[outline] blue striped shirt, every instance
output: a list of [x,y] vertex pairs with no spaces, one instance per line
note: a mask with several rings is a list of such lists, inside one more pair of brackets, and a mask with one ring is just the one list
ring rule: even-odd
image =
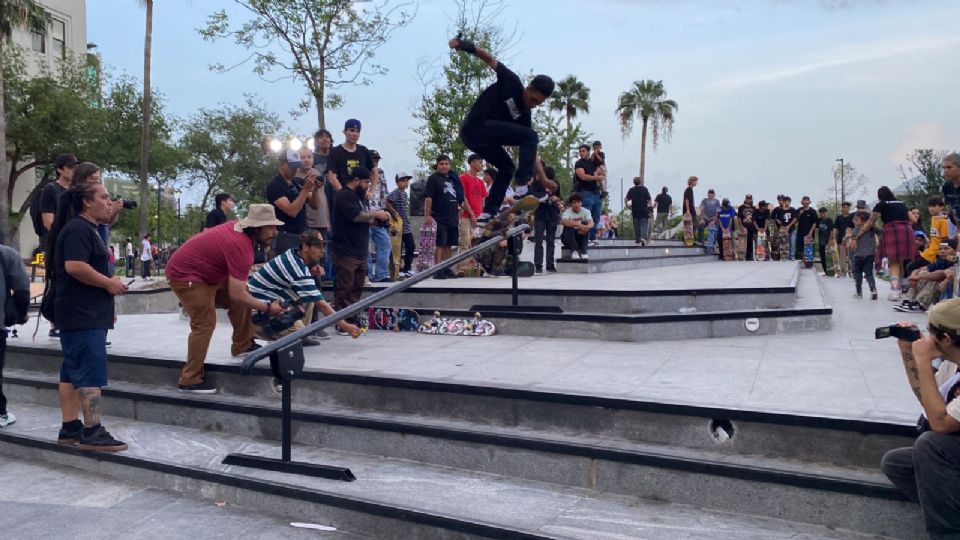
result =
[[292,248],[270,260],[259,270],[249,277],[248,284],[251,293],[254,298],[267,302],[278,300],[294,303],[298,302],[311,303],[323,300],[323,296],[316,286],[315,281],[304,261],[300,256],[298,248]]

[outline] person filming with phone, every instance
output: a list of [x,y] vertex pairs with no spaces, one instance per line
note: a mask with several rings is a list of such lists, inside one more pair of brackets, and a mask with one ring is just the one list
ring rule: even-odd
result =
[[[921,433],[912,447],[893,449],[882,457],[881,467],[885,475],[911,500],[920,504],[928,533],[932,539],[960,538],[960,457],[960,400],[954,399],[960,392],[960,376],[957,372],[957,366],[960,361],[960,299],[951,299],[937,304],[929,310],[927,332],[923,333],[914,323],[901,323],[877,329],[877,337],[896,337],[908,381],[924,412],[918,427]],[[937,359],[943,359],[939,369],[934,368]]]
[[289,249],[298,247],[300,235],[307,228],[306,205],[318,210],[320,203],[318,186],[323,187],[323,177],[312,168],[312,153],[304,147],[302,154],[290,149],[282,150],[278,157],[278,174],[266,187],[266,198],[275,209],[276,218],[284,223],[278,229],[273,251],[277,255]]

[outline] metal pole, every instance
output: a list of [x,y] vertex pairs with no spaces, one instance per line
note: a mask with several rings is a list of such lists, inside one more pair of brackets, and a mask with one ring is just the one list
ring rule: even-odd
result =
[[511,268],[512,280],[512,306],[516,307],[519,305],[518,296],[518,282],[519,254],[518,243],[522,237],[518,236],[515,236],[508,239],[509,247],[512,258]]
[[[161,205],[161,183],[158,178],[157,195],[157,232],[155,242],[159,248],[161,236],[160,232],[161,222],[161,215],[160,211]],[[156,264],[156,261],[153,263]],[[159,272],[159,268],[157,271]]]
[[177,230],[177,243],[178,245],[182,244],[182,233],[181,212],[180,197],[178,194],[177,199],[177,217],[178,221]]
[[841,202],[845,198],[845,194],[844,173],[844,159],[840,157],[841,168],[840,173],[840,176]]
[[281,418],[282,424],[281,459],[284,463],[291,461],[291,447],[292,443],[291,428],[291,410],[292,378],[285,372],[282,378],[283,383],[281,395],[282,401],[282,407]]

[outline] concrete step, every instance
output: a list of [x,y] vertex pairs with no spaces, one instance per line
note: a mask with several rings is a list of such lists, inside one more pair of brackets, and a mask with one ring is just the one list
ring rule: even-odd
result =
[[[922,534],[918,509],[892,498],[840,494],[811,505],[774,504],[785,489],[782,485],[742,499],[736,496],[750,481],[732,476],[716,486],[704,485],[695,490],[683,485],[696,479],[657,478],[655,474],[623,475],[621,470],[584,462],[584,472],[598,487],[619,481],[641,494],[653,491],[702,492],[721,500],[739,499],[750,516],[699,510],[702,535],[690,536],[689,522],[683,531],[662,525],[690,512],[689,507],[652,502],[644,498],[612,496],[599,490],[575,488],[515,478],[512,474],[490,474],[313,446],[336,435],[317,433],[312,445],[294,445],[294,459],[351,468],[358,480],[342,482],[221,465],[222,458],[230,452],[274,456],[279,453],[275,444],[251,437],[110,417],[103,421],[114,434],[131,445],[129,451],[116,454],[91,454],[56,445],[54,438],[60,421],[58,409],[27,404],[18,410],[20,422],[0,432],[0,451],[13,455],[40,459],[208,498],[229,499],[238,504],[322,522],[353,531],[389,538],[492,537],[505,538],[596,538],[599,531],[621,538],[761,537],[766,538],[855,538],[852,534],[832,529],[840,522],[860,532],[912,539]],[[771,522],[764,518],[788,519],[799,512],[818,515],[831,529],[792,522]],[[551,463],[524,462],[519,468],[551,467]]]
[[601,273],[662,267],[711,262],[718,260],[716,256],[700,254],[685,255],[645,256],[636,256],[600,259],[594,260],[591,252],[588,251],[589,259],[583,260],[576,258],[563,258],[557,259],[557,268],[559,273]]

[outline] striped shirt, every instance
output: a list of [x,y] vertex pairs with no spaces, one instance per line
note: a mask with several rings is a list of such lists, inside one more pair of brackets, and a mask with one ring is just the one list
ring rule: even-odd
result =
[[395,208],[402,218],[403,228],[402,232],[406,234],[413,232],[410,225],[409,212],[409,206],[408,197],[405,191],[399,188],[397,188],[388,195],[387,199]]
[[300,256],[297,248],[292,248],[270,260],[259,270],[249,277],[248,284],[251,293],[254,298],[267,302],[275,300],[285,301],[289,303],[311,303],[323,300],[321,292],[317,289],[315,281],[304,261]]

